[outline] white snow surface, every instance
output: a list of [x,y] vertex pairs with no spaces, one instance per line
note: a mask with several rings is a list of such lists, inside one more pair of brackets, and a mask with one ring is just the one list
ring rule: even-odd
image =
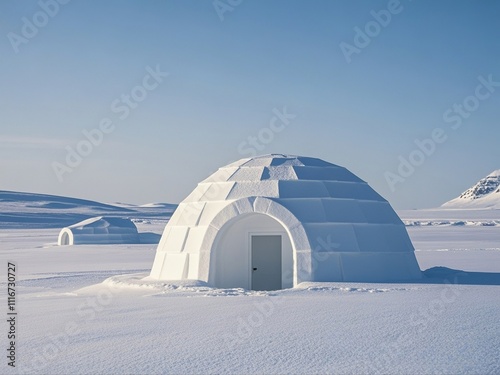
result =
[[[10,374],[350,374],[500,374],[500,298],[500,227],[443,225],[407,227],[414,244],[418,261],[427,278],[420,283],[406,284],[342,283],[303,283],[292,289],[270,292],[258,292],[235,288],[218,290],[198,281],[156,281],[147,277],[155,254],[156,244],[56,246],[58,228],[38,229],[39,221],[34,228],[0,228],[0,253],[4,266],[10,261],[17,264],[17,356],[15,369],[8,367],[4,357],[0,373]],[[486,222],[500,219],[499,210],[418,210],[398,212],[404,221],[467,221]],[[165,224],[164,217],[155,218],[148,214],[133,220],[141,232],[161,233]],[[6,290],[6,280],[3,276],[0,287]]]

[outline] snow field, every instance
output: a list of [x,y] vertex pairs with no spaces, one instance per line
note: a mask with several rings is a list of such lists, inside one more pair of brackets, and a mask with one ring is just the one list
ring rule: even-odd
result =
[[[186,281],[182,282],[156,281],[147,278],[157,245],[55,246],[58,229],[0,229],[0,253],[3,260],[16,262],[18,269],[18,367],[13,370],[3,364],[2,372],[14,374],[108,374],[248,373],[335,374],[495,374],[500,372],[500,325],[499,321],[500,227],[430,226],[408,228],[421,269],[433,269],[425,283],[411,284],[337,283],[302,283],[297,288],[271,292],[257,292],[234,288],[224,289],[212,288],[201,282]],[[413,215],[403,214],[403,220],[458,220],[463,218],[479,221],[500,219],[490,211],[473,215],[459,213],[410,211]],[[139,231],[161,232],[162,224],[145,221],[138,224]],[[466,277],[460,270],[474,271]],[[438,265],[449,269],[436,269]]]

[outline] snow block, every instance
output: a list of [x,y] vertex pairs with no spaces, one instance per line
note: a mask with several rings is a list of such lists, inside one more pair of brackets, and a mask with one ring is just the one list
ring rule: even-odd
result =
[[201,199],[203,201],[222,201],[228,198],[229,193],[233,188],[235,184],[234,182],[222,182],[218,183],[212,183],[207,190],[203,195]]
[[212,248],[216,239],[219,229],[211,225],[209,225],[206,229],[204,235],[202,243],[199,250],[202,252],[206,251],[209,252]]
[[235,205],[231,203],[231,204],[228,205],[217,214],[213,219],[210,224],[212,226],[219,229],[223,227],[227,222],[236,217],[239,213]]
[[214,273],[210,274],[210,271],[212,259],[212,255],[211,251],[203,251],[199,253],[199,261],[198,276],[196,279],[209,283],[214,286],[213,278],[214,280]]
[[[283,155],[272,155],[273,157],[271,161],[268,165],[271,166],[275,167],[279,166],[281,167],[298,166],[302,166],[305,164],[297,158],[295,157]],[[277,156],[279,157],[274,157]]]
[[358,243],[357,235],[352,224],[344,223],[314,223],[316,224],[308,223],[303,225],[308,236],[312,252],[319,252],[323,251],[332,252],[359,252],[360,250]]
[[325,186],[322,181],[279,181],[279,197],[283,199],[288,198],[316,198],[329,197],[329,194]]
[[253,204],[254,208],[254,211],[260,213],[267,213],[268,210],[270,205],[272,202],[272,200],[266,198],[260,197],[256,197],[256,198]]
[[388,202],[381,202],[359,201],[359,206],[364,216],[367,220],[366,222],[372,223],[391,224],[403,224],[399,217],[396,213],[392,208]]
[[240,169],[237,167],[228,167],[224,168],[221,168],[209,177],[206,179],[201,182],[203,183],[212,183],[225,182],[231,180],[231,177]]
[[282,205],[276,201],[272,201],[269,206],[267,214],[272,217],[279,221],[285,228],[291,228],[296,226],[300,224],[300,221],[287,209]]
[[246,161],[240,166],[244,168],[251,167],[257,167],[270,166],[274,158],[273,156],[269,155],[270,156],[265,156],[258,158],[252,158]]
[[296,251],[310,251],[311,248],[307,234],[302,225],[299,224],[291,228],[288,228],[288,231],[292,245]]
[[300,198],[296,199],[280,199],[279,203],[293,213],[299,221],[304,223],[327,222],[326,217],[322,200],[318,198]]
[[206,203],[204,202],[191,202],[186,204],[182,202],[177,209],[179,212],[174,221],[172,225],[181,226],[196,226],[198,223],[202,214],[204,207]]
[[294,286],[300,283],[309,281],[313,281],[312,264],[311,251],[296,251],[296,263],[297,267],[294,279]]
[[222,168],[225,168],[240,167],[246,163],[247,162],[251,160],[253,158],[244,158],[229,164],[225,167]]
[[176,254],[171,253],[167,253],[165,258],[164,265],[162,272],[162,278],[166,280],[182,280],[187,278],[188,264],[188,254],[184,253]]
[[326,167],[294,167],[297,176],[299,180],[306,180],[329,181],[340,181],[359,182],[363,182],[363,181],[350,172],[346,168],[328,166]]
[[185,245],[187,235],[190,229],[189,227],[177,226],[172,226],[170,231],[166,239],[164,246],[170,254],[171,253],[182,252],[184,249],[184,243]]
[[413,252],[414,248],[410,238],[406,230],[403,225],[384,225],[384,232],[386,243],[388,244],[387,251],[392,252]]
[[237,182],[250,181],[260,180],[264,170],[264,167],[256,167],[254,168],[241,168],[236,170],[228,179],[228,181],[235,181]]
[[313,280],[316,282],[339,282],[343,281],[343,277],[341,263],[340,253],[323,251],[321,252],[316,252],[312,254],[312,264]]
[[157,251],[154,261],[152,269],[150,275],[151,277],[156,279],[160,279],[162,275],[162,269],[164,265],[165,259],[167,254],[163,251]]
[[384,252],[391,251],[388,244],[386,240],[385,226],[380,224],[353,224],[356,237],[359,246],[360,252]]
[[354,199],[344,199],[328,198],[326,199],[322,199],[323,204],[327,222],[342,223],[368,223],[367,219],[361,209],[359,201]]
[[385,202],[385,199],[373,190],[368,184],[359,182],[331,181],[323,181],[323,182],[331,197],[348,199],[352,199],[372,201],[381,201]]
[[330,163],[320,159],[308,157],[301,156],[297,156],[296,159],[300,162],[302,166],[315,167],[338,167],[337,165]]
[[167,239],[171,230],[172,226],[168,225],[166,225],[157,248],[157,251],[160,252],[167,251],[167,249],[165,245],[167,241]]
[[[417,263],[415,257],[409,257],[407,253],[360,253],[356,254],[348,253],[342,253],[341,258],[344,280],[358,280],[361,282],[395,282],[416,280],[422,277]],[[390,268],[390,272],[386,271]]]
[[255,197],[250,198],[239,199],[233,203],[235,207],[239,214],[251,213],[254,212],[253,203],[255,201]]
[[231,201],[218,201],[216,202],[206,202],[203,212],[198,223],[199,226],[207,226],[211,224],[216,216],[224,209],[232,203]]
[[261,179],[264,180],[296,180],[298,179],[293,168],[286,166],[284,167],[265,167]]
[[256,196],[275,197],[279,197],[278,181],[270,180],[266,181],[256,182],[236,182],[233,188],[228,195],[226,199],[235,199],[233,200],[244,198],[251,196],[258,197]]
[[195,280],[198,279],[199,267],[199,258],[200,258],[199,254],[189,254],[188,270],[187,279],[191,280]]
[[211,185],[210,183],[201,183],[197,185],[197,186],[183,201],[183,203],[193,202],[197,202],[200,201],[203,196]]
[[195,227],[191,227],[189,230],[189,234],[186,239],[183,251],[190,253],[199,253],[202,246],[203,241],[208,228],[208,226],[199,226]]

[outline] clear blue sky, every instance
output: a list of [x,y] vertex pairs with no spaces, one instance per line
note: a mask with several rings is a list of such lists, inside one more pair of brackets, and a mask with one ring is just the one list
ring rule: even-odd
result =
[[[349,1],[245,0],[223,14],[222,22],[212,1],[89,1],[73,0],[45,19],[38,2],[8,0],[0,2],[0,189],[60,194],[109,202],[179,202],[204,178],[221,166],[245,156],[249,146],[241,144],[268,127],[276,108],[297,116],[272,137],[259,153],[284,153],[313,156],[345,166],[371,184],[397,208],[433,207],[451,199],[493,170],[500,168],[500,87],[482,88],[477,102],[469,98],[469,108],[458,129],[451,128],[456,122],[442,120],[446,111],[475,93],[479,75],[500,82],[500,3],[495,1],[402,1],[388,24],[377,32],[372,11],[388,10],[388,1]],[[60,182],[53,169],[53,162],[65,163],[68,146],[74,148],[84,139],[82,131],[97,128],[104,117],[112,120],[113,131]],[[416,149],[415,140],[429,138],[435,128],[444,128],[447,138],[410,176],[390,190],[385,172],[397,173],[400,155],[406,158]],[[146,92],[148,96],[126,115],[112,111],[111,104],[141,84],[149,67],[170,73],[153,91],[136,90],[136,95]],[[374,37],[347,61],[339,45],[343,42],[355,46],[355,27],[364,30],[368,25]],[[23,18],[41,25],[34,37],[26,27]],[[26,40],[13,39],[12,32]]]

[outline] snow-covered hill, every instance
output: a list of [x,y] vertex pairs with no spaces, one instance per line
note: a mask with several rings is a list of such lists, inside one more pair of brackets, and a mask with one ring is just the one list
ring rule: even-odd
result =
[[101,216],[128,217],[136,220],[159,219],[165,221],[171,216],[177,205],[167,205],[169,204],[140,206],[121,204],[114,205],[75,198],[51,195],[32,193],[5,191],[0,190],[0,228],[59,228],[74,224],[81,221],[92,217]]
[[500,209],[500,170],[496,170],[486,177],[482,179],[475,185],[463,193],[458,197],[446,203],[441,207],[445,208],[455,209],[464,208],[483,208]]

